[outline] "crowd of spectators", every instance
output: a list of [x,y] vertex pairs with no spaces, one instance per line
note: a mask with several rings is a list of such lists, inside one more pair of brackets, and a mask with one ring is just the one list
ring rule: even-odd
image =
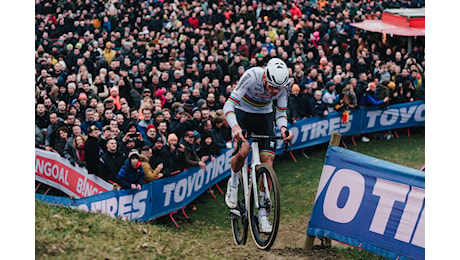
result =
[[35,120],[36,146],[55,151],[72,163],[86,167],[89,172],[115,183],[121,168],[125,174],[141,165],[147,182],[194,166],[205,167],[206,160],[213,160],[231,138],[231,133],[221,109],[242,73],[254,66],[263,66],[271,57],[279,57],[286,62],[290,70],[293,83],[289,100],[288,115],[290,122],[313,116],[325,116],[330,112],[348,110],[371,105],[381,106],[424,99],[424,37],[415,38],[412,50],[407,50],[407,38],[386,36],[356,29],[349,23],[379,18],[385,8],[411,8],[424,6],[424,1],[374,0],[333,1],[317,0],[280,1],[226,0],[197,1],[129,0],[35,0],[35,89],[36,113]]

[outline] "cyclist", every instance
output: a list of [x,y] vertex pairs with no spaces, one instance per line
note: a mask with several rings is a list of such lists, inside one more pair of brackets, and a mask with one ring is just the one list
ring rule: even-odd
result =
[[[245,159],[251,150],[248,142],[243,135],[242,130],[259,135],[274,135],[274,120],[279,128],[285,142],[293,137],[291,131],[287,137],[287,119],[286,110],[288,103],[288,90],[292,83],[289,77],[289,71],[285,62],[278,58],[271,58],[265,68],[259,67],[253,67],[246,71],[241,77],[237,85],[224,105],[224,112],[227,120],[232,130],[233,142],[243,141],[239,152],[231,159],[231,176],[227,185],[227,192],[225,198],[226,205],[231,209],[236,208],[237,204],[238,184],[239,180],[238,175],[242,168]],[[272,166],[275,154],[275,141],[271,140],[266,140],[259,143],[260,159],[262,163],[266,163]],[[266,217],[267,213],[265,208],[261,208],[258,215],[261,232],[271,232],[272,228],[271,224]],[[263,187],[259,187],[261,204],[264,205],[265,200],[269,198],[269,192],[264,192]],[[272,100],[276,100],[276,109],[274,114],[273,112]]]

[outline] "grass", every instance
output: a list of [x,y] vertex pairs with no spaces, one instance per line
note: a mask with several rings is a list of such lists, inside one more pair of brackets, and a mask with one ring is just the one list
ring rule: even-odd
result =
[[[38,259],[60,258],[69,259],[124,259],[128,258],[143,259],[235,259],[242,258],[325,259],[383,259],[371,253],[334,243],[332,249],[316,249],[311,252],[305,252],[302,247],[305,236],[305,230],[312,207],[325,156],[326,144],[306,149],[309,159],[305,159],[299,152],[294,152],[298,162],[294,163],[289,159],[274,162],[281,188],[282,211],[281,226],[289,235],[285,237],[278,237],[273,249],[268,252],[256,250],[250,238],[245,246],[236,247],[233,243],[227,209],[220,193],[216,192],[217,200],[206,194],[195,203],[197,210],[193,211],[189,209],[186,212],[192,221],[182,223],[178,229],[167,219],[164,224],[137,223],[95,214],[91,214],[50,205],[37,201],[35,205],[35,254]],[[385,160],[415,168],[420,168],[425,164],[424,155],[425,138],[422,132],[408,137],[404,134],[390,140],[373,140],[369,143],[358,142],[356,148],[350,141],[345,139],[349,149]],[[283,247],[275,247],[279,239]]]

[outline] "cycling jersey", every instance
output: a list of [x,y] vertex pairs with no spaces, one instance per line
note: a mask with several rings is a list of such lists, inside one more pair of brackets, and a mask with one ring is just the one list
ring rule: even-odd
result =
[[275,115],[275,119],[276,125],[280,128],[287,125],[287,118],[286,111],[288,103],[288,89],[291,83],[289,83],[288,87],[282,88],[278,94],[274,96],[270,95],[263,85],[263,81],[264,69],[260,67],[253,67],[245,72],[241,77],[236,88],[232,91],[230,96],[226,102],[223,109],[229,126],[232,127],[238,123],[235,113],[235,107],[245,112],[260,114],[267,114],[273,112],[272,103],[273,100],[277,100]]

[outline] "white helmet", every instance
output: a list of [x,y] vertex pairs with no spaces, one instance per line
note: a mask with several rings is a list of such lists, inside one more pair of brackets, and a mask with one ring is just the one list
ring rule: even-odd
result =
[[289,82],[289,71],[285,62],[278,58],[274,58],[270,59],[266,67],[265,68],[265,75],[268,82],[272,87],[278,88],[282,88],[288,86]]

